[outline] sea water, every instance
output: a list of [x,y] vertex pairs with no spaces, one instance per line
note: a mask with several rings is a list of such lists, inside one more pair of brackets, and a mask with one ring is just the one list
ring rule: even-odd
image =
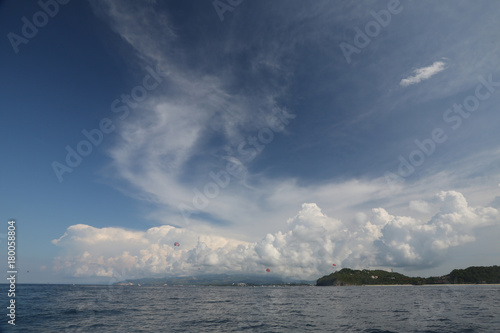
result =
[[5,313],[0,324],[1,332],[240,332],[475,332],[500,332],[500,285],[383,286],[327,287],[303,286],[228,287],[206,286],[163,286],[159,287],[67,285],[18,285],[16,296],[16,326],[7,324],[7,297],[2,297],[2,307]]

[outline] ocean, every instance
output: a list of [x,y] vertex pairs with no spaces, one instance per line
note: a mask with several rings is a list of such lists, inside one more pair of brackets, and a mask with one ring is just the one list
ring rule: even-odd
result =
[[[0,326],[1,332],[235,332],[448,332],[500,332],[500,285],[383,286],[327,287],[303,286],[266,286],[262,287],[210,286],[164,286],[160,287],[68,285],[18,285],[16,295],[16,327],[8,324],[6,296],[1,298],[4,313]],[[6,288],[1,292],[6,295]]]

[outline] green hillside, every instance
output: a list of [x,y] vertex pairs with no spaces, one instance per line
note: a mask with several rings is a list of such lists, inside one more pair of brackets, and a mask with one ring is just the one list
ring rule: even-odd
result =
[[321,286],[329,286],[334,285],[338,286],[355,285],[390,285],[411,284],[415,285],[430,284],[485,284],[500,283],[500,266],[481,266],[475,267],[475,266],[464,269],[456,269],[446,276],[425,278],[417,277],[409,277],[399,273],[380,270],[354,270],[347,268],[319,278],[316,285]]
[[488,283],[486,284],[500,283],[500,266],[495,266],[488,267],[476,266],[469,267],[465,269],[456,269],[452,271],[449,275],[449,279],[450,283]]
[[408,277],[402,274],[394,272],[389,272],[382,270],[354,270],[347,268],[345,268],[339,271],[323,277],[317,280],[317,286],[344,285],[387,285],[410,284],[422,284],[425,279],[417,277]]

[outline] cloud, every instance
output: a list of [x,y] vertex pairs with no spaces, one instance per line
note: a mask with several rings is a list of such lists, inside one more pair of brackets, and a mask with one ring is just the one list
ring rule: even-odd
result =
[[[384,265],[411,267],[433,266],[442,259],[449,248],[473,240],[473,230],[452,222],[450,215],[430,216],[431,212],[447,205],[446,200],[457,203],[452,209],[458,221],[467,220],[467,216],[482,216],[487,213],[474,211],[460,197],[449,194],[430,202],[415,199],[415,195],[443,188],[455,188],[451,175],[431,176],[416,184],[409,182],[391,194],[384,180],[351,179],[304,185],[303,179],[286,178],[270,179],[238,155],[239,144],[268,125],[273,110],[287,111],[275,101],[283,101],[293,76],[293,57],[298,45],[331,30],[315,24],[309,35],[295,32],[284,42],[262,41],[269,33],[254,31],[255,43],[232,29],[223,31],[222,44],[212,43],[213,51],[203,44],[203,54],[192,53],[195,48],[184,48],[175,32],[179,31],[165,12],[141,8],[133,2],[117,5],[93,1],[93,6],[133,50],[140,63],[165,70],[164,82],[124,121],[116,125],[121,140],[108,150],[112,160],[112,175],[130,185],[124,191],[129,195],[156,205],[157,209],[150,217],[167,225],[143,231],[132,231],[119,228],[96,228],[86,225],[71,226],[55,244],[74,256],[61,256],[55,267],[80,276],[135,276],[157,274],[183,274],[233,271],[260,272],[268,266],[280,274],[303,277],[329,271],[332,262],[353,267]],[[179,216],[179,205],[194,206],[195,189],[203,192],[205,184],[215,181],[208,174],[223,171],[228,161],[237,161],[244,171],[241,178],[234,177],[205,207],[195,212],[186,220]],[[428,67],[418,69],[399,84],[406,86],[422,81],[445,69],[445,62],[439,61]],[[311,22],[330,21],[331,15],[308,17]],[[219,62],[222,51],[225,60],[242,59],[245,68],[230,61]],[[409,214],[424,219],[425,223],[399,210],[397,206],[411,209]],[[230,221],[224,227],[210,226],[211,221]],[[297,20],[292,12],[306,15],[306,11],[290,10],[290,21]],[[288,217],[293,216],[303,202],[302,210],[283,227]],[[486,192],[476,191],[474,200],[478,195],[489,196]],[[181,248],[172,246],[176,240],[182,244]],[[332,14],[338,10],[330,5]]]
[[410,85],[419,83],[424,80],[428,79],[445,69],[445,63],[442,61],[436,61],[431,65],[427,67],[418,68],[413,71],[414,75],[408,77],[400,81],[400,86],[405,87]]
[[474,229],[481,227],[498,224],[500,215],[497,209],[490,207],[470,207],[462,194],[455,191],[442,191],[435,196],[435,200],[440,207],[438,213],[425,223],[411,217],[393,216],[389,214],[383,209],[379,208],[373,210],[374,220],[378,221],[377,225],[383,225],[381,230],[382,236],[375,243],[377,250],[377,263],[383,265],[396,266],[410,266],[433,267],[441,263],[448,249],[475,240]]
[[[183,275],[202,273],[263,273],[267,267],[281,276],[311,279],[330,272],[333,262],[339,267],[363,268],[378,267],[396,267],[417,268],[434,267],[444,260],[449,249],[475,240],[474,229],[499,224],[500,212],[493,207],[470,207],[462,194],[454,191],[438,192],[434,199],[439,211],[427,221],[422,221],[409,216],[392,215],[383,208],[376,208],[367,213],[356,213],[355,224],[327,216],[316,203],[304,203],[301,210],[292,218],[288,219],[285,230],[267,234],[258,242],[247,242],[215,235],[199,234],[192,230],[165,225],[142,231],[132,231],[119,228],[96,228],[86,225],[75,225],[68,228],[65,234],[52,243],[62,248],[64,254],[56,259],[55,268],[78,277],[129,277]],[[181,247],[173,246],[178,241]]]
[[409,209],[416,212],[425,213],[429,213],[430,211],[430,207],[428,202],[421,200],[411,200],[409,204]]
[[[241,177],[231,179],[231,185],[237,182],[247,187],[246,170],[249,155],[254,159],[263,151],[251,147],[248,143],[240,148],[249,136],[255,136],[262,130],[270,127],[276,113],[292,114],[277,102],[286,93],[288,83],[279,81],[289,74],[289,68],[280,62],[283,51],[275,44],[260,48],[258,53],[249,52],[249,73],[243,79],[239,65],[207,59],[211,53],[220,56],[221,50],[206,48],[195,62],[197,66],[187,63],[185,54],[191,54],[194,47],[178,44],[175,27],[167,13],[142,6],[130,1],[118,6],[111,1],[92,1],[93,8],[134,51],[134,57],[139,58],[141,64],[159,68],[165,73],[161,86],[149,94],[147,99],[125,120],[116,125],[121,139],[107,151],[112,160],[108,175],[125,182],[128,186],[119,188],[131,196],[154,203],[168,211],[165,215],[180,214],[180,205],[193,207],[196,193],[192,191],[197,185],[203,192],[203,186],[211,181],[209,173],[224,170],[229,161],[241,165]],[[232,220],[225,216],[219,216],[218,212],[227,211],[229,207],[241,206],[242,199],[226,193],[219,196],[217,202],[212,202],[208,211],[197,212],[210,215],[219,220]],[[247,42],[229,32],[223,46],[224,58],[240,58],[241,52],[249,47]],[[266,72],[264,80],[257,72]],[[234,85],[244,85],[244,89],[237,89]],[[274,136],[285,134],[284,129]],[[256,153],[243,155],[241,151]],[[182,225],[186,222],[179,219],[178,224]],[[214,68],[208,71],[205,67]]]

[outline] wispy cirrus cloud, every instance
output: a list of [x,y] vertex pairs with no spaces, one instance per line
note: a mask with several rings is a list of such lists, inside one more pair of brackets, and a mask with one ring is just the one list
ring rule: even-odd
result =
[[446,63],[443,61],[435,61],[432,65],[425,67],[419,68],[414,70],[412,75],[400,81],[400,86],[405,87],[415,84],[419,83],[424,80],[426,80],[430,78],[436,74],[446,69]]

